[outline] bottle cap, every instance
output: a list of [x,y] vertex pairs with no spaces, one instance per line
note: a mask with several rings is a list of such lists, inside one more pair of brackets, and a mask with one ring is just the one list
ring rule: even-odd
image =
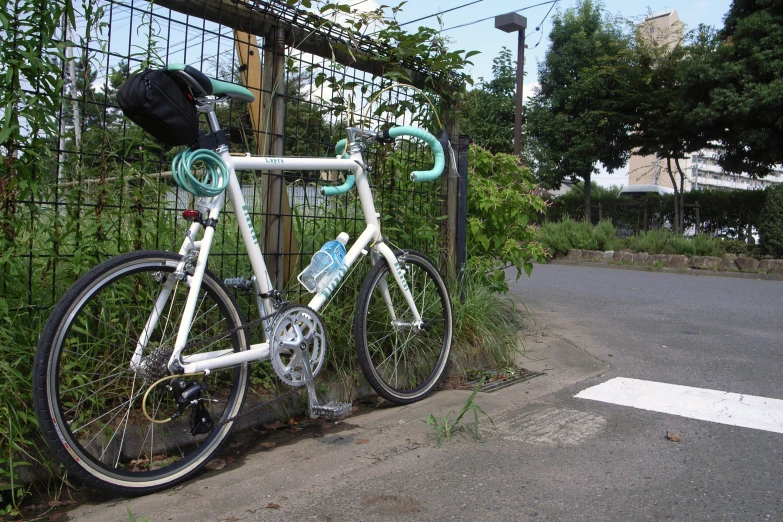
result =
[[337,237],[336,240],[342,244],[344,246],[346,245],[349,239],[349,235],[345,232],[341,232]]

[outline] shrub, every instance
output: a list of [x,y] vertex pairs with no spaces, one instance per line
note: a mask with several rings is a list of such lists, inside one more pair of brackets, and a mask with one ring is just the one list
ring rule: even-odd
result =
[[783,185],[777,185],[768,189],[765,202],[762,210],[758,227],[761,244],[765,252],[777,258],[783,258]]
[[671,253],[676,254],[689,256],[693,256],[695,251],[695,247],[694,243],[690,240],[686,238],[679,236],[674,236],[671,238],[670,247]]
[[616,232],[611,222],[603,219],[598,225],[593,228],[592,233],[598,245],[597,250],[613,250],[617,242],[616,241],[617,237]]
[[738,255],[748,255],[751,250],[751,246],[747,244],[744,240],[738,239],[729,239],[724,238],[715,240],[716,249],[719,253],[717,254],[720,255],[727,253]]
[[639,235],[636,239],[633,247],[636,252],[646,252],[652,254],[664,254],[670,246],[671,239],[673,236],[672,232],[666,229],[654,229]]
[[706,256],[716,256],[720,255],[716,240],[705,234],[697,234],[690,240],[693,247],[693,255]]
[[559,252],[565,253],[572,249],[581,249],[594,250],[598,249],[598,242],[593,233],[593,227],[585,222],[567,218],[558,223],[545,223],[539,231],[542,242],[548,247],[553,254]]
[[529,276],[532,270],[532,261],[544,261],[546,257],[545,247],[540,243],[537,227],[533,224],[546,208],[546,204],[539,194],[539,190],[529,169],[522,168],[516,156],[499,153],[494,155],[478,146],[471,146],[469,158],[469,181],[467,243],[469,252],[476,266],[491,279],[495,291],[507,291],[504,268],[509,265],[516,268],[518,278],[523,270]]

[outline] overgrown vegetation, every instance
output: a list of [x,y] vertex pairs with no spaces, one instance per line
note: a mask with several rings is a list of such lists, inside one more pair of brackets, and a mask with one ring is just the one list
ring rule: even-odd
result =
[[[18,1],[12,13],[1,16],[0,62],[6,66],[0,80],[3,122],[0,132],[0,157],[3,167],[0,183],[0,263],[3,294],[0,298],[0,415],[7,422],[0,425],[0,515],[15,514],[30,488],[19,483],[23,466],[55,478],[61,471],[45,451],[31,407],[30,372],[39,332],[53,304],[79,276],[108,257],[134,249],[174,249],[186,228],[175,209],[188,204],[188,196],[177,191],[168,177],[161,176],[176,151],[166,151],[135,126],[124,120],[115,105],[115,93],[130,71],[127,60],[110,70],[103,90],[96,89],[95,55],[103,42],[90,42],[103,24],[101,11],[89,0],[81,6],[81,17],[88,19],[87,40],[76,43],[84,49],[74,64],[77,78],[66,99],[62,71],[69,63],[62,49],[75,44],[63,40],[58,28],[64,14],[74,24],[74,8],[70,2]],[[455,367],[508,366],[517,355],[519,314],[514,302],[496,292],[508,289],[502,279],[504,265],[515,266],[518,273],[531,271],[531,261],[543,259],[543,247],[537,240],[534,218],[545,208],[528,171],[521,170],[515,158],[472,149],[471,206],[474,217],[467,238],[472,257],[459,287],[453,282],[455,329]],[[360,86],[339,67],[328,70],[288,68],[287,96],[293,100],[309,84],[332,88],[334,99],[317,103],[287,101],[286,153],[325,153],[346,124],[341,115],[358,107],[392,81],[407,81],[409,57],[415,56],[424,69],[438,74],[463,70],[472,53],[449,50],[436,31],[405,32],[395,20],[381,20],[379,11],[358,15],[352,29],[359,34],[374,19],[385,26],[377,37],[387,43],[390,55],[375,57],[390,64],[382,81]],[[381,148],[372,151],[375,185],[385,195],[377,201],[385,236],[398,246],[423,250],[437,260],[442,250],[440,223],[443,203],[438,184],[412,185],[407,177],[411,170],[431,161],[431,156],[412,142],[391,153]],[[357,377],[351,325],[355,292],[367,267],[361,265],[322,315],[329,331],[330,351],[325,372],[340,379]],[[353,196],[335,198],[320,209],[294,207],[294,230],[303,252],[315,250],[324,241],[347,229],[353,237],[361,223]],[[236,255],[241,248],[233,215],[224,213],[210,255],[210,269],[225,277],[250,275],[248,260]],[[375,116],[406,117],[437,132],[435,110],[424,109],[424,98],[417,93],[409,99],[390,98],[378,101]],[[254,134],[249,134],[245,106],[220,107],[218,116],[241,135],[233,150],[254,149]],[[162,62],[151,16],[145,15],[143,32],[149,32],[149,47],[132,56],[144,66]],[[454,108],[461,86],[448,90],[432,86],[429,93],[439,107]],[[258,387],[270,386],[275,379],[267,365],[255,365],[251,381]],[[254,304],[250,296],[237,296],[247,318],[254,316]],[[257,188],[257,180],[249,173],[241,183]],[[73,105],[80,107],[81,124],[74,123]],[[66,115],[61,124],[57,119],[61,107]],[[330,5],[326,11],[342,10],[343,6]],[[232,71],[218,71],[229,81]]]
[[565,254],[571,249],[596,250],[600,251],[617,250],[624,250],[654,254],[677,254],[689,256],[722,256],[726,254],[757,256],[761,254],[761,249],[748,244],[743,241],[710,236],[706,234],[698,234],[691,237],[684,237],[667,229],[654,229],[624,238],[619,237],[617,231],[609,221],[603,221],[596,225],[588,225],[587,223],[567,218],[561,221],[544,223],[540,230],[541,241],[553,255],[559,253]]

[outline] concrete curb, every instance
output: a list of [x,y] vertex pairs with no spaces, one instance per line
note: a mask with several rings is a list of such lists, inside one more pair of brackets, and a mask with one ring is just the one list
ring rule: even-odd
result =
[[745,279],[779,281],[783,281],[783,275],[752,273],[690,269],[668,268],[661,268],[645,265],[627,265],[611,263],[587,262],[560,260],[550,260],[548,264],[570,266],[579,266],[610,269],[669,273],[676,274],[700,276],[724,277]]

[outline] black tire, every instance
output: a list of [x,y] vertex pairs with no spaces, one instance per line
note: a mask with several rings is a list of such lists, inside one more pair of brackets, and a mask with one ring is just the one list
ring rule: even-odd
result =
[[[397,404],[408,404],[422,399],[432,391],[442,376],[447,364],[452,342],[453,324],[451,302],[445,282],[433,263],[423,254],[413,251],[397,251],[396,255],[424,324],[422,329],[410,325],[413,318],[402,292],[394,279],[387,261],[382,258],[372,269],[365,279],[357,302],[354,326],[359,362],[363,372],[373,389],[383,398]],[[386,280],[398,324],[394,326],[388,308],[382,296],[381,285]]]
[[[145,373],[131,370],[131,357],[162,286],[177,266],[180,255],[158,251],[140,251],[118,256],[99,265],[80,278],[58,302],[47,321],[37,348],[33,377],[35,409],[40,428],[49,446],[70,474],[88,485],[128,495],[144,494],[163,489],[184,480],[200,470],[227,439],[235,422],[220,425],[220,420],[239,414],[247,391],[249,372],[248,363],[214,371],[208,375],[181,376],[187,384],[202,382],[208,386],[201,398],[213,422],[207,433],[191,435],[193,406],[176,419],[164,424],[153,424],[142,412],[142,399],[148,387],[169,372],[166,368],[189,287],[177,280],[143,354],[153,369]],[[240,310],[228,290],[214,274],[207,270],[202,283],[189,342],[211,337],[244,324]],[[156,421],[168,418],[177,410],[167,381],[153,388],[147,400],[147,410]],[[197,352],[223,349],[246,350],[249,346],[246,332],[240,331],[218,341],[183,352],[183,356]]]

